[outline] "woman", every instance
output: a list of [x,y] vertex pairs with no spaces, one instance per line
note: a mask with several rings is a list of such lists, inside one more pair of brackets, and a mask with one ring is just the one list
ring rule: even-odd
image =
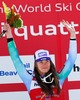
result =
[[12,60],[17,72],[18,72],[18,73],[20,77],[23,81],[30,95],[31,100],[55,100],[55,98],[59,98],[60,92],[62,88],[62,86],[66,78],[67,78],[73,67],[76,59],[77,51],[76,37],[75,33],[75,29],[73,27],[72,28],[68,22],[63,20],[62,22],[68,31],[69,31],[70,35],[70,39],[69,54],[68,58],[64,65],[63,70],[59,73],[56,72],[55,67],[52,61],[51,60],[49,53],[49,51],[43,49],[39,50],[36,51],[34,55],[34,74],[32,75],[29,74],[26,70],[24,66],[24,65],[20,59],[14,42],[10,26],[7,24],[4,25],[3,30],[7,32],[5,33],[7,38],[8,45],[8,49]]

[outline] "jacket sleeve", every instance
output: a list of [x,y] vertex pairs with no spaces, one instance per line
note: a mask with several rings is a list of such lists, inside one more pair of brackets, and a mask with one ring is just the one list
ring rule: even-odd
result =
[[77,57],[77,45],[76,40],[70,40],[69,51],[68,58],[64,65],[63,69],[62,70],[59,74],[57,72],[57,74],[59,78],[61,86],[64,82],[66,78],[67,78],[71,71],[75,63],[75,61]]
[[18,74],[24,83],[28,91],[30,90],[30,86],[32,78],[32,75],[29,75],[29,74],[26,70],[23,63],[22,62],[18,54],[18,52],[15,45],[14,41],[13,40],[9,42],[8,43],[8,48],[10,55],[11,58],[15,68]]

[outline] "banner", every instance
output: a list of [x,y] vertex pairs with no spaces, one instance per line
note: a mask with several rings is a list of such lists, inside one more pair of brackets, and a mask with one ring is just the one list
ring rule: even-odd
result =
[[[33,64],[33,56],[35,51],[42,48],[42,49],[46,49],[49,50],[50,54],[52,57],[53,62],[55,63],[56,69],[58,72],[62,69],[67,58],[68,51],[69,47],[69,39],[70,41],[69,33],[66,29],[61,22],[63,19],[69,21],[69,22],[76,30],[77,41],[78,47],[78,54],[77,59],[73,68],[72,71],[69,76],[66,80],[63,86],[62,93],[64,100],[76,100],[73,98],[77,98],[80,94],[80,69],[80,60],[79,62],[80,54],[80,45],[79,47],[80,41],[80,16],[80,0],[74,0],[76,1],[68,0],[23,0],[18,1],[14,0],[10,1],[11,0],[4,0],[4,1],[10,8],[13,4],[15,12],[20,13],[21,17],[23,20],[23,25],[24,25],[21,29],[17,29],[17,28],[12,29],[13,34],[17,49],[21,58],[24,63],[25,67],[31,72],[32,72]],[[5,35],[0,40],[0,99],[7,100],[29,100],[27,90],[24,85],[22,81],[18,75],[14,67],[8,52],[7,43],[7,41]],[[2,32],[4,23],[6,23],[5,15],[3,10],[2,1],[0,1],[0,32]]]

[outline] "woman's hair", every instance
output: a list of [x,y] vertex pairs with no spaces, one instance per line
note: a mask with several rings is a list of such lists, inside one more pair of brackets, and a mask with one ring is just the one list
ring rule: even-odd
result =
[[52,95],[50,96],[55,95],[53,93],[52,84],[57,90],[57,94],[61,93],[60,92],[60,89],[58,77],[56,74],[55,66],[54,65],[52,61],[50,59],[50,70],[45,74],[47,75],[51,73],[52,73],[52,76],[54,79],[53,83],[47,83],[49,84],[42,82],[42,81],[40,77],[40,75],[38,71],[36,61],[34,64],[34,73],[35,77],[43,92],[47,94],[45,95]]

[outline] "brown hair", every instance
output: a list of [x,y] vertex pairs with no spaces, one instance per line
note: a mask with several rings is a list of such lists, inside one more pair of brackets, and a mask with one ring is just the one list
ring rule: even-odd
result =
[[43,92],[47,94],[45,95],[54,95],[53,92],[52,85],[54,85],[57,89],[57,93],[58,95],[60,93],[60,89],[58,77],[56,74],[56,72],[55,67],[52,61],[50,59],[50,70],[45,74],[48,75],[50,73],[52,73],[52,77],[54,77],[54,81],[55,82],[51,83],[48,84],[41,81],[40,74],[39,74],[36,66],[37,66],[35,61],[34,65],[34,71],[35,77]]

